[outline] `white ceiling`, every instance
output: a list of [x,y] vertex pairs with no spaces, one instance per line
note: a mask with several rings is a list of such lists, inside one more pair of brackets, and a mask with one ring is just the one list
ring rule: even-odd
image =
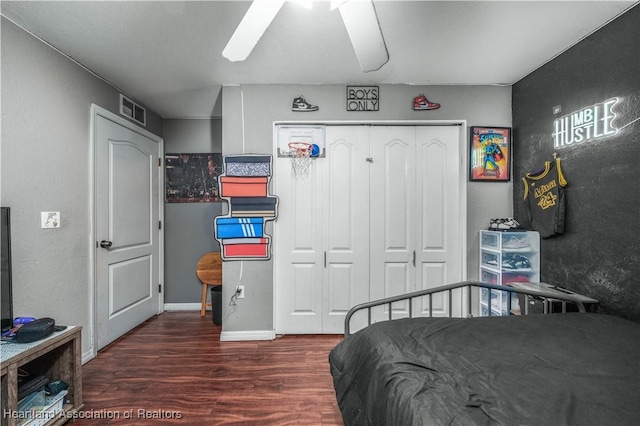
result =
[[215,116],[220,114],[218,99],[221,86],[227,84],[399,84],[441,85],[446,84],[511,85],[639,2],[635,1],[407,1],[373,0],[390,57],[390,61],[378,71],[367,73],[361,71],[338,10],[329,11],[329,1],[316,1],[311,11],[292,1],[285,4],[246,61],[232,63],[222,57],[221,52],[249,6],[249,1],[2,1],[2,14],[166,118],[190,118]]

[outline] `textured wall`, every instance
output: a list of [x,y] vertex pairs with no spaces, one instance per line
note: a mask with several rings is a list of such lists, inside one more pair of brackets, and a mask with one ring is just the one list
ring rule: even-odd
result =
[[525,213],[522,197],[522,185],[516,182],[528,172],[533,172],[553,157],[554,147],[552,136],[554,115],[551,108],[561,104],[562,111],[558,117],[617,96],[621,100],[614,110],[617,115],[613,125],[621,129],[617,135],[557,149],[562,159],[562,167],[569,184],[567,188],[567,222],[565,234],[543,240],[541,245],[542,281],[566,287],[600,300],[603,311],[640,321],[640,228],[638,220],[640,209],[640,137],[640,56],[639,52],[640,40],[640,6],[637,6],[519,82],[513,87],[514,163],[514,209],[516,219],[523,220]]

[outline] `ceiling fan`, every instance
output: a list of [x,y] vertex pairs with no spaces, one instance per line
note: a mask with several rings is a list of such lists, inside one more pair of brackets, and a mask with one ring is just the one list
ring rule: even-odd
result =
[[[331,10],[338,8],[362,70],[366,72],[375,71],[381,68],[389,59],[388,53],[372,0],[331,0]],[[281,8],[287,0],[254,0],[224,49],[221,55],[233,62],[245,60],[249,55]]]

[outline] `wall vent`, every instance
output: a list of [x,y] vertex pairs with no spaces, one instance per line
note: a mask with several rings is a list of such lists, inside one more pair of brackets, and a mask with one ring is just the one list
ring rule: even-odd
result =
[[134,121],[141,124],[146,127],[146,109],[122,94],[120,94],[120,114],[121,114]]

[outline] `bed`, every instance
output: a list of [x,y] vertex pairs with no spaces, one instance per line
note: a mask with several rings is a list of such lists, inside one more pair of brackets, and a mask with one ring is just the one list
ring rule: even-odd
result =
[[[338,403],[346,425],[640,425],[640,324],[612,316],[586,312],[583,305],[570,296],[536,294],[532,297],[524,289],[508,289],[513,293],[530,300],[561,302],[563,311],[546,315],[514,315],[495,317],[473,317],[469,309],[464,317],[403,318],[376,322],[352,334],[349,323],[355,313],[399,302],[406,298],[431,297],[438,292],[468,291],[469,308],[473,307],[473,289],[485,288],[489,291],[505,288],[476,282],[465,282],[360,305],[349,311],[345,325],[345,339],[330,352],[329,361]],[[573,304],[578,312],[568,312],[565,306]]]

